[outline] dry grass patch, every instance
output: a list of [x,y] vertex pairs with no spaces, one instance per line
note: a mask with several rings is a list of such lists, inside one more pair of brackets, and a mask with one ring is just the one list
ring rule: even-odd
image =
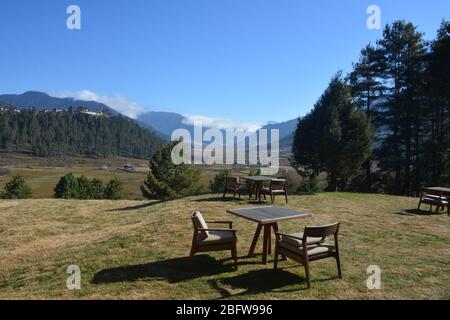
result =
[[[192,270],[186,264],[192,235],[190,212],[200,209],[207,219],[232,219],[238,231],[238,254],[245,257],[257,225],[224,213],[231,208],[256,206],[244,200],[240,202],[224,201],[214,195],[192,197],[164,203],[150,203],[143,201],[84,201],[42,200],[0,201],[0,298],[103,299],[129,298],[134,299],[357,299],[450,299],[450,218],[445,215],[425,215],[407,214],[404,210],[416,208],[417,200],[409,198],[345,193],[291,196],[287,207],[312,214],[310,218],[280,223],[280,229],[286,232],[301,231],[305,225],[323,224],[338,221],[342,221],[341,234],[343,280],[337,279],[335,263],[332,259],[312,263],[312,290],[306,290],[303,268],[291,261],[281,262],[281,271],[273,271],[271,260],[266,267],[260,263],[261,257],[240,259],[240,270],[234,273],[228,252],[197,256]],[[73,264],[80,266],[82,273],[82,290],[74,292],[66,289],[66,267]],[[372,291],[366,288],[366,269],[373,263],[382,268],[382,290]]]

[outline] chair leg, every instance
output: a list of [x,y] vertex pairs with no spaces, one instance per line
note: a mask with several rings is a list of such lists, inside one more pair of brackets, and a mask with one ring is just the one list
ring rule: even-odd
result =
[[226,188],[223,193],[223,198],[225,198],[226,194],[226,190],[227,192]]
[[417,210],[420,210],[420,207],[422,202],[420,200],[418,206]]
[[271,203],[273,204],[275,200],[275,195],[271,195]]
[[277,270],[278,266],[278,250],[277,245],[275,245],[274,260],[274,270]]
[[191,250],[189,258],[189,266],[192,267],[193,265],[193,257],[195,254],[195,250],[193,246],[191,249]]
[[342,278],[341,268],[340,259],[339,253],[337,253],[336,258],[337,267],[338,271],[339,278]]
[[309,263],[308,261],[304,261],[305,274],[307,282],[307,286],[309,290],[311,288],[310,277],[310,272]]
[[237,249],[236,244],[235,242],[232,250],[232,257],[234,260],[234,266],[236,271],[238,270],[237,253]]
[[286,192],[285,195],[286,204],[288,204],[288,196]]

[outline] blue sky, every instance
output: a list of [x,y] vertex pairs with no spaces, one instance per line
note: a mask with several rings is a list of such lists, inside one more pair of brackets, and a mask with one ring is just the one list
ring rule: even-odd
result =
[[[313,1],[287,0],[87,0],[80,1],[52,0],[31,1],[27,0],[5,1],[1,5],[0,93],[21,93],[28,90],[38,90],[54,94],[90,98],[105,101],[130,114],[138,113],[146,108],[244,122],[248,124],[287,120],[303,115],[309,110],[326,87],[331,77],[339,70],[349,71],[363,47],[381,37],[382,31],[366,29],[367,7],[372,4],[380,5],[383,25],[399,18],[414,22],[429,40],[434,37],[442,19],[450,19],[450,0],[415,1],[397,0],[317,0]],[[71,3],[81,7],[82,30],[67,30],[66,25],[66,9]]]

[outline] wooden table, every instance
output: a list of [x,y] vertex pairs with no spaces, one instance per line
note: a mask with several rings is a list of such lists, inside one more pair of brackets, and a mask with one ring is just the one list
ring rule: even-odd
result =
[[265,207],[226,210],[227,212],[233,215],[258,223],[258,225],[247,257],[253,257],[255,248],[262,228],[264,228],[263,239],[263,254],[262,261],[265,265],[267,262],[267,257],[271,252],[271,229],[273,229],[274,235],[278,230],[278,222],[288,220],[298,219],[306,217],[310,215],[302,212],[294,211],[285,208],[270,206]]
[[261,203],[261,189],[263,188],[265,180],[266,181],[271,181],[272,179],[271,177],[263,176],[243,176],[242,179],[249,181],[253,184],[252,185],[249,191],[249,199],[251,199],[252,195],[255,194],[257,201],[258,199]]
[[440,187],[427,187],[423,190],[427,193],[431,193],[429,194],[437,195],[441,196],[450,197],[450,188]]

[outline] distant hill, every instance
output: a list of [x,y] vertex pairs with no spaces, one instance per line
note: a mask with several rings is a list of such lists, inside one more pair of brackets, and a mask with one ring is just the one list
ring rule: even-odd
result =
[[70,98],[61,98],[53,97],[43,92],[29,91],[22,94],[6,94],[0,95],[0,102],[1,102],[20,108],[34,108],[39,110],[48,109],[66,109],[72,106],[73,108],[82,107],[86,107],[94,111],[102,111],[106,110],[115,115],[119,113],[105,104],[93,101],[83,101]]
[[170,137],[173,131],[180,128],[186,129],[193,134],[193,126],[185,123],[186,118],[182,115],[177,113],[167,112],[161,112],[152,111],[138,115],[137,120],[139,122],[154,129],[157,132],[170,139]]
[[[147,125],[166,136],[170,137],[173,131],[179,128],[186,129],[193,135],[193,126],[186,123],[186,119],[182,114],[167,112],[159,112],[151,111],[151,112],[140,114],[137,119],[140,122]],[[293,119],[289,121],[277,123],[272,122],[260,128],[269,130],[278,128],[279,132],[280,144],[282,140],[286,143],[291,140],[288,137],[293,135],[298,123],[298,119]]]
[[279,135],[280,141],[289,136],[293,134],[296,129],[298,121],[298,119],[294,119],[283,122],[277,123],[270,123],[261,128],[269,130],[274,129],[278,129],[279,131]]
[[7,152],[25,153],[43,157],[56,156],[83,156],[103,158],[115,156],[121,156],[148,159],[157,151],[163,142],[161,138],[153,132],[140,126],[131,119],[120,115],[112,116],[99,113],[95,115],[81,111],[48,111],[28,109],[17,109],[0,104],[0,151]]
[[[86,101],[76,100],[72,98],[62,98],[52,97],[45,93],[34,91],[29,91],[22,94],[8,94],[0,95],[0,101],[18,108],[34,108],[39,110],[48,109],[66,109],[71,106],[75,108],[83,106],[95,111],[101,111],[106,110],[113,115],[118,115],[119,113],[107,105],[93,101]],[[193,137],[194,130],[193,125],[188,124],[186,117],[177,113],[169,112],[150,111],[142,114],[139,114],[135,120],[141,127],[152,130],[165,140],[169,140],[173,131],[179,128],[188,130]],[[294,119],[279,123],[273,122],[269,122],[261,129],[279,129],[280,148],[290,152],[294,132],[297,125],[298,119]]]

